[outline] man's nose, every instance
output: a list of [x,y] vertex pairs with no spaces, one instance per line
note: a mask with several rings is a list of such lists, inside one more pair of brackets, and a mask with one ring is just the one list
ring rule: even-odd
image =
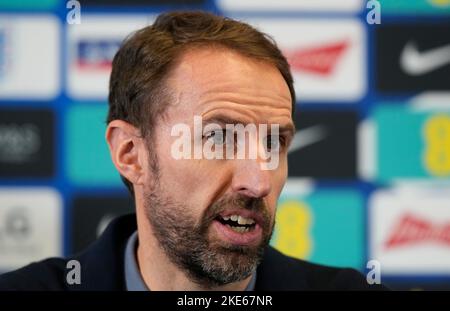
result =
[[270,170],[262,170],[261,160],[251,159],[246,159],[244,160],[235,160],[236,164],[231,186],[233,191],[246,196],[254,198],[263,198],[269,194],[271,190],[271,185]]

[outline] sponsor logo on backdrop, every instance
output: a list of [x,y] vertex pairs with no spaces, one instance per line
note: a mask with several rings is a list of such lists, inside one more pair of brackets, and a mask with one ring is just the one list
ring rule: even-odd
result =
[[296,152],[309,146],[322,141],[325,140],[328,135],[326,126],[319,124],[310,127],[298,130],[295,134],[288,151],[290,153]]
[[419,51],[416,43],[412,41],[408,41],[405,45],[401,53],[400,60],[401,68],[403,71],[411,76],[418,76],[422,75],[427,74],[447,65],[450,64],[450,43],[443,46],[437,47],[424,51]]
[[60,85],[59,68],[60,51],[59,40],[59,24],[56,18],[50,15],[39,15],[24,17],[25,16],[11,15],[0,15],[0,98],[37,99],[52,99],[58,94]]
[[[142,28],[147,25],[152,23],[154,17],[150,15],[137,14],[135,15],[122,15],[118,16],[113,14],[109,15],[93,15],[83,13],[82,23],[68,27],[68,89],[70,96],[77,98],[101,99],[106,100],[108,92],[108,87],[112,61],[115,54],[119,48],[123,39],[134,31]],[[83,6],[87,4],[82,2]]]
[[450,85],[447,80],[450,75],[450,24],[446,23],[435,23],[431,24],[407,24],[385,25],[376,28],[376,59],[377,76],[376,81],[378,89],[382,92],[387,93],[396,93],[430,91],[446,91],[450,90]]
[[346,41],[339,42],[326,45],[309,48],[299,49],[291,51],[285,51],[284,53],[288,60],[293,70],[298,71],[305,71],[326,76],[331,75],[335,69],[337,63],[347,48],[349,43]]
[[0,229],[0,271],[8,271],[39,260],[49,257],[62,255],[62,238],[63,234],[61,230],[62,204],[61,198],[57,192],[48,188],[0,188]]
[[362,208],[363,204],[362,198],[358,192],[346,189],[332,190],[321,189],[298,179],[289,178],[280,197],[277,207],[276,223],[273,236],[271,241],[271,245],[289,256],[324,264],[340,266],[351,266],[361,270],[364,263],[363,245],[364,241]]
[[77,66],[79,70],[86,71],[90,70],[109,73],[111,71],[112,63],[113,59],[121,44],[121,40],[101,40],[103,39],[94,40],[82,40],[78,42],[77,59]]
[[7,163],[29,162],[33,160],[40,148],[41,144],[41,135],[38,127],[33,124],[28,123],[22,124],[11,123],[9,124],[0,124],[0,161]]
[[356,113],[343,111],[309,111],[304,110],[295,114],[294,119],[297,131],[291,143],[288,155],[290,177],[305,177],[335,179],[352,179],[356,178],[357,153],[356,144],[356,128],[358,119]]
[[131,199],[125,195],[122,197],[115,196],[107,197],[75,197],[73,204],[72,225],[72,253],[78,252],[84,249],[92,242],[100,236],[112,220],[121,215],[134,212],[134,204]]
[[370,144],[376,145],[373,173],[372,177],[381,182],[389,182],[402,179],[442,180],[450,178],[450,114],[444,106],[429,110],[417,109],[410,105],[400,105],[394,102],[382,102],[377,105],[372,114],[374,122],[374,142],[367,139],[361,140],[361,144],[370,149]]
[[54,171],[54,119],[52,111],[43,109],[14,109],[2,108],[0,111],[0,178],[23,177],[49,177],[53,175]]
[[450,7],[450,0],[425,0],[434,6],[441,7]]
[[423,187],[419,189],[417,185],[407,187],[376,191],[369,200],[370,220],[370,257],[378,260],[382,265],[385,274],[448,274],[450,270],[450,208],[450,194],[447,187]]
[[450,221],[443,224],[436,223],[423,217],[408,213],[406,213],[400,218],[398,223],[391,232],[385,244],[386,248],[394,248],[431,242],[442,243],[445,245],[450,246]]
[[278,11],[286,11],[290,12],[295,11],[315,11],[338,12],[356,12],[360,11],[365,3],[365,0],[348,0],[344,1],[326,0],[281,0],[277,1],[267,0],[248,0],[244,1],[234,0],[218,0],[217,5],[222,9],[228,11],[271,11],[269,12]]
[[314,102],[343,102],[352,103],[361,99],[367,88],[367,81],[366,66],[367,68],[365,30],[361,22],[357,19],[323,19],[265,18],[250,18],[244,20],[255,26],[260,30],[272,36],[291,64],[295,88],[299,102],[309,101]]
[[30,223],[30,219],[29,218],[25,207],[21,206],[12,206],[11,210],[7,211],[4,221],[4,229],[3,233],[5,238],[9,238],[13,240],[22,240],[27,238],[33,233],[33,229]]

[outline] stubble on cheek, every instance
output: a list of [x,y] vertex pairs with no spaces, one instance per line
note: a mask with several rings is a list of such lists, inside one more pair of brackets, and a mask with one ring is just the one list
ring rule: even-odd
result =
[[[189,206],[172,201],[163,191],[153,191],[146,196],[146,209],[147,217],[152,227],[159,244],[171,261],[190,276],[192,280],[206,287],[234,282],[244,279],[252,273],[261,259],[265,248],[269,242],[273,227],[273,222],[266,208],[261,202],[245,199],[238,200],[229,198],[223,198],[205,210],[201,216],[195,216],[189,213]],[[219,213],[231,207],[237,206],[244,208],[253,208],[264,214],[263,238],[259,244],[254,246],[246,246],[228,245],[219,239],[213,232],[211,224]]]

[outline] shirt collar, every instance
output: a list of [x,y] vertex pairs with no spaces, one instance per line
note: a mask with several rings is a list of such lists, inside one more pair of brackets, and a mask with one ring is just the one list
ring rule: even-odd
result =
[[125,267],[125,277],[126,287],[128,291],[148,291],[150,290],[146,285],[141,276],[138,266],[136,258],[136,250],[138,238],[137,231],[135,231],[128,239],[125,251],[125,261],[124,259]]
[[[136,230],[128,239],[125,251],[125,258],[124,262],[125,266],[125,277],[126,287],[128,291],[148,291],[150,290],[145,283],[140,273],[137,262],[136,257],[136,251],[138,240],[138,235]],[[256,269],[249,283],[245,291],[254,291],[256,282]]]

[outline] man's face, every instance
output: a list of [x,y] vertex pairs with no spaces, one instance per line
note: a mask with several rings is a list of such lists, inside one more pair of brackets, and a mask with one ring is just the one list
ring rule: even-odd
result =
[[[149,154],[153,153],[153,164],[158,169],[149,174],[144,189],[144,204],[146,214],[156,239],[171,261],[188,274],[192,280],[204,286],[221,285],[245,279],[253,272],[259,262],[272,234],[277,200],[287,177],[287,148],[292,136],[293,129],[290,92],[282,76],[275,66],[266,63],[256,62],[229,50],[204,48],[185,53],[172,72],[167,85],[174,97],[164,116],[157,123],[152,137],[148,142]],[[186,124],[192,131],[192,155],[194,147],[194,116],[202,118],[204,126],[213,122],[225,128],[225,124],[254,124],[258,128],[259,124],[279,125],[279,135],[271,139],[280,140],[278,167],[271,170],[263,170],[261,163],[267,161],[260,157],[240,159],[174,159],[171,146],[178,137],[171,136],[172,128],[178,124]],[[200,133],[200,145],[211,139],[217,143],[218,130],[211,133]],[[254,143],[263,148],[258,139],[247,136],[246,144]],[[223,131],[223,141],[227,142],[229,133]],[[270,131],[263,133],[259,131],[257,135],[271,136]],[[214,147],[221,148],[220,144]]]

